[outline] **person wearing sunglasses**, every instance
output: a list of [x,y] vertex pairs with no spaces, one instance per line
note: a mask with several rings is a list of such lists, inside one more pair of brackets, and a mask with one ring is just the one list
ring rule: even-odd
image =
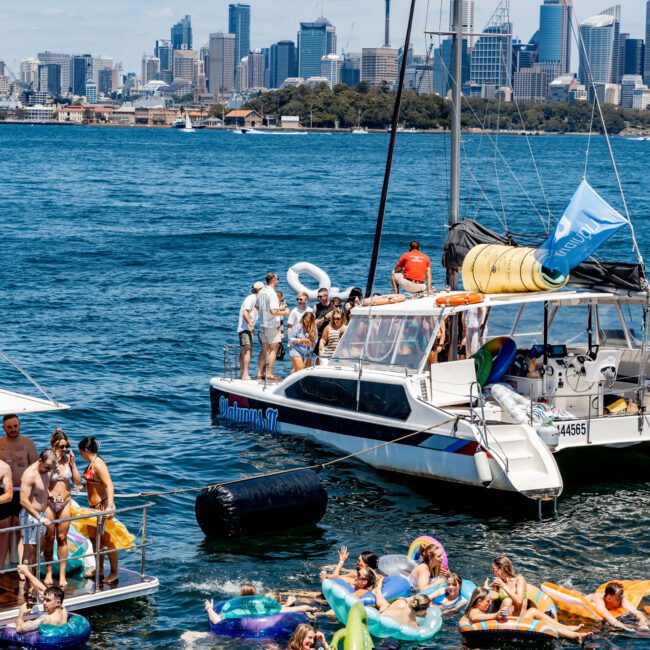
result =
[[290,313],[287,322],[287,330],[290,332],[294,325],[301,322],[301,320],[305,313],[312,312],[312,308],[308,304],[308,297],[307,293],[302,292],[297,294],[296,299],[296,307],[293,308]]
[[[55,533],[57,542],[57,558],[59,562],[59,586],[64,589],[67,584],[66,571],[68,552],[67,537],[71,522],[56,523],[56,519],[65,519],[71,516],[70,508],[72,485],[80,486],[82,482],[75,460],[67,434],[60,428],[56,428],[51,437],[51,447],[56,455],[56,465],[51,474],[50,481],[48,504],[45,515],[52,523],[47,527],[44,543],[44,553],[46,562],[52,561]],[[47,564],[44,584],[50,587],[53,583],[53,564]]]
[[343,314],[340,309],[334,309],[331,314],[330,324],[326,326],[322,334],[319,344],[319,356],[321,360],[325,359],[329,360],[333,355],[338,345],[339,341],[346,329],[346,325],[344,323]]

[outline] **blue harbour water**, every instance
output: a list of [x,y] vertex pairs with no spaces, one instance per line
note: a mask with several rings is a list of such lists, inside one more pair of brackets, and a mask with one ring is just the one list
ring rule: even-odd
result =
[[[387,135],[242,136],[204,131],[189,135],[170,130],[1,126],[0,131],[1,313],[0,346],[72,410],[23,417],[23,431],[43,447],[55,426],[62,426],[75,441],[88,434],[97,436],[120,493],[170,489],[332,459],[337,454],[312,442],[252,431],[210,419],[208,378],[221,372],[223,343],[234,343],[238,306],[252,283],[271,269],[283,273],[295,261],[308,260],[324,268],[339,287],[365,283],[387,144]],[[369,548],[381,553],[404,552],[413,537],[432,532],[445,543],[453,566],[478,583],[488,576],[493,555],[507,553],[530,582],[554,581],[587,591],[613,577],[650,579],[650,490],[647,455],[633,451],[626,456],[610,454],[607,472],[568,482],[556,516],[537,521],[532,507],[494,493],[488,501],[473,494],[459,496],[452,485],[407,482],[350,460],[323,474],[330,495],[329,512],[317,528],[296,532],[256,535],[227,544],[206,541],[194,519],[194,494],[158,498],[151,514],[148,570],[162,581],[159,593],[149,599],[90,612],[94,648],[184,648],[183,632],[207,630],[202,604],[205,597],[220,599],[236,594],[239,583],[250,579],[264,588],[317,589],[320,565],[335,562],[337,547],[346,543],[354,553]],[[409,135],[399,136],[376,287],[387,290],[389,270],[409,239],[420,238],[424,250],[438,261],[446,217],[446,136]],[[522,181],[519,187],[485,139],[469,135],[464,142],[464,174],[480,177],[485,197],[474,187],[462,211],[494,226],[505,220],[513,232],[542,233],[548,214],[523,137],[500,137],[499,147]],[[557,218],[580,181],[584,170],[585,137],[538,137],[530,139],[551,211]],[[648,255],[650,143],[620,140],[613,142],[641,246]],[[620,208],[603,141],[592,142],[589,179]],[[638,650],[650,646],[648,637],[597,632],[593,647]],[[454,624],[449,622],[430,646],[452,650],[462,644]],[[200,639],[193,648],[255,648],[244,641]],[[0,384],[26,391],[27,384],[3,363]],[[628,237],[617,236],[611,247],[622,259],[634,260]],[[330,635],[337,625],[323,618],[319,625]],[[526,191],[541,214],[541,220],[524,196]]]

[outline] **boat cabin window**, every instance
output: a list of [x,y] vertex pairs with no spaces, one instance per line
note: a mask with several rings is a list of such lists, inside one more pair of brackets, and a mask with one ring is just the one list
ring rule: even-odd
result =
[[436,328],[437,317],[409,315],[405,316],[353,316],[337,348],[333,358],[333,362],[350,361],[361,361],[384,366],[392,366],[417,371],[422,363],[430,340]]
[[484,331],[484,338],[492,338],[502,336],[508,336],[514,338],[518,348],[529,348],[535,345],[543,343],[544,337],[543,329],[544,315],[543,303],[519,303],[521,304],[495,305],[490,311],[487,325]]
[[367,381],[361,381],[359,389],[359,405],[357,410],[357,380],[309,375],[289,385],[285,390],[285,395],[289,398],[353,411],[357,411],[399,420],[407,420],[411,412],[411,408],[404,387],[400,385]]
[[598,321],[600,344],[612,347],[628,347],[627,335],[630,337],[630,342],[633,347],[640,347],[642,343],[642,329],[644,317],[642,305],[621,304],[619,310],[616,305],[598,305]]

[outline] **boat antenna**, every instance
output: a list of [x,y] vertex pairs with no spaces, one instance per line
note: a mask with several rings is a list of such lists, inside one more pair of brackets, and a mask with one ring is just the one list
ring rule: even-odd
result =
[[393,112],[389,143],[381,196],[379,207],[371,259],[365,293],[365,297],[370,297],[372,293],[380,247],[382,231],[389,184],[398,125],[406,71],[408,60],[408,51],[410,43],[416,0],[411,0],[410,11],[401,63],[397,90]]

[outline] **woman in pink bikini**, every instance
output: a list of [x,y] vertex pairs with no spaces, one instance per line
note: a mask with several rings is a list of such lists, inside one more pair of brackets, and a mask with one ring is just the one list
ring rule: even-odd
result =
[[[76,465],[68,437],[62,429],[56,428],[51,437],[51,447],[56,455],[56,465],[51,474],[50,480],[48,504],[44,515],[53,523],[47,527],[44,542],[44,553],[46,562],[52,562],[55,533],[57,542],[57,557],[59,561],[59,586],[63,589],[67,586],[66,571],[68,553],[67,536],[71,522],[56,523],[56,520],[71,517],[70,508],[72,485],[81,486],[81,477]],[[47,564],[44,583],[47,587],[53,585],[53,564]]]

